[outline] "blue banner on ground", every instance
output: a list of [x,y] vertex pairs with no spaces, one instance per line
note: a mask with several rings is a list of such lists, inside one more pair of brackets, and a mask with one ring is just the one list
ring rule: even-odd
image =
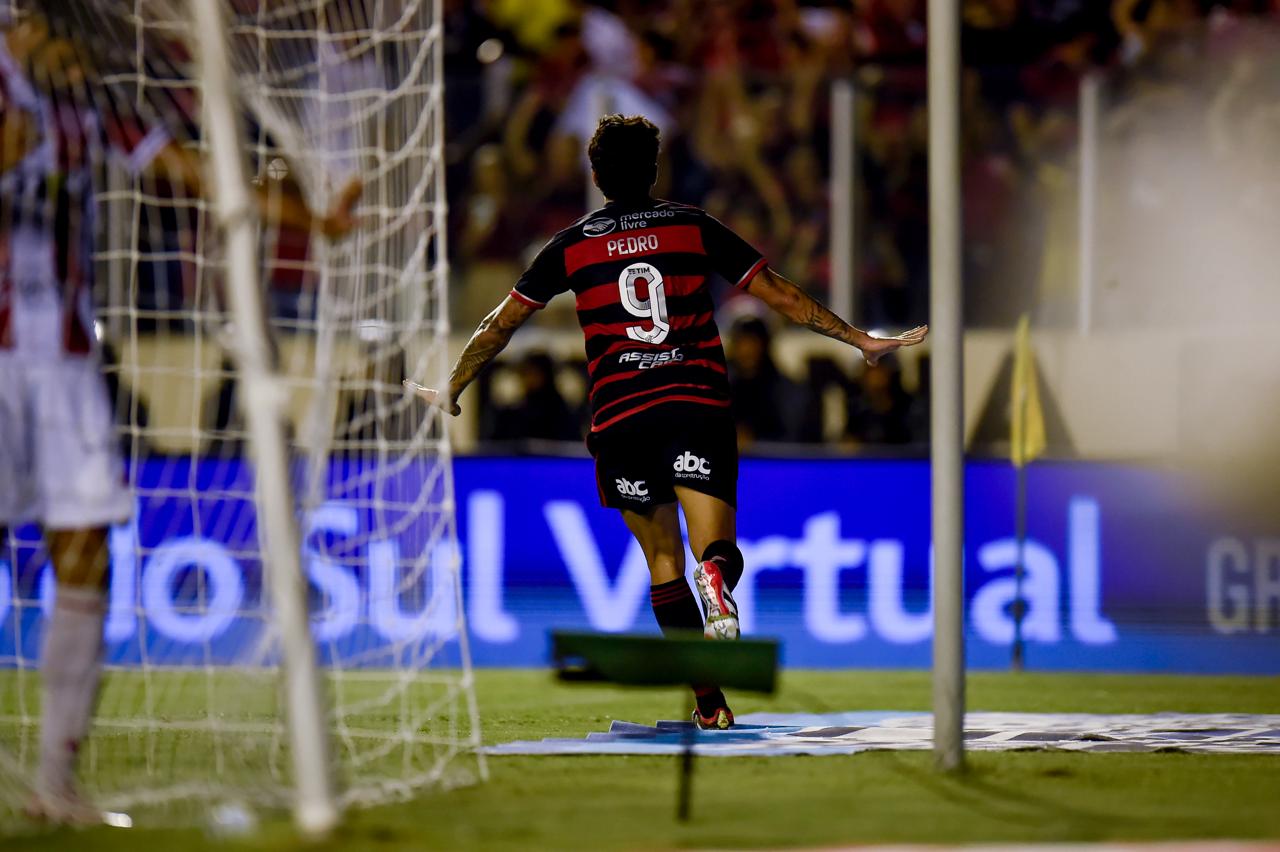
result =
[[[1025,549],[1027,662],[1034,669],[1280,673],[1280,531],[1243,527],[1199,502],[1193,482],[1172,473],[1133,466],[1045,462],[1029,469],[1029,538]],[[747,570],[736,594],[746,631],[782,638],[784,664],[795,667],[920,667],[929,665],[931,628],[929,592],[929,468],[925,461],[747,459],[741,467],[739,529]],[[478,665],[545,665],[549,628],[656,630],[648,604],[648,577],[642,554],[615,512],[600,508],[591,463],[586,459],[462,458],[455,467],[464,606]],[[116,663],[219,664],[256,662],[265,617],[255,518],[247,500],[249,471],[238,463],[151,461],[134,473],[149,492],[133,524],[113,531],[114,586],[107,629],[110,656]],[[334,466],[329,500],[305,520],[307,559],[323,656],[352,666],[405,662],[455,645],[456,593],[447,573],[428,570],[459,555],[449,547],[425,551],[433,518],[417,511],[442,486],[408,461],[376,486],[357,487],[359,469]],[[1014,539],[1014,473],[1007,464],[979,462],[967,469],[966,600],[969,664],[1003,668],[1009,661],[1017,548]],[[53,588],[41,554],[24,544],[14,566],[0,561],[0,665],[36,659],[40,627]],[[18,539],[36,541],[28,529]]]
[[[933,748],[933,715],[885,710],[818,714],[753,713],[740,716],[730,730],[696,730],[691,721],[659,721],[653,726],[613,720],[607,732],[589,733],[584,739],[554,738],[504,743],[484,749],[490,755],[572,755],[576,754],[675,755],[689,749],[701,757],[835,756],[887,750],[929,750]],[[966,714],[965,751],[1053,750],[1104,753],[1179,752],[1195,754],[1280,754],[1280,715],[1162,713],[1141,715],[1116,715],[972,712]]]

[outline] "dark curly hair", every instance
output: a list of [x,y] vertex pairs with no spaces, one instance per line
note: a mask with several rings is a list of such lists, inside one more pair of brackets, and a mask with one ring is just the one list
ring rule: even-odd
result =
[[660,130],[651,122],[641,115],[629,116],[615,114],[602,117],[588,145],[588,154],[599,189],[610,200],[631,200],[646,197],[657,178],[657,160],[660,143]]

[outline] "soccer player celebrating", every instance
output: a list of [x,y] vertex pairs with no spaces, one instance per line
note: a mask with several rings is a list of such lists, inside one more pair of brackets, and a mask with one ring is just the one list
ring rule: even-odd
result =
[[[743,557],[736,543],[737,446],[723,352],[708,281],[714,273],[751,294],[788,319],[860,349],[869,363],[899,348],[920,343],[928,332],[925,325],[891,338],[875,338],[843,321],[769,266],[759,252],[700,208],[651,198],[660,141],[659,129],[642,116],[611,115],[601,119],[588,148],[594,181],[609,202],[557,234],[544,247],[504,301],[482,321],[453,368],[447,395],[415,385],[420,395],[457,415],[459,395],[528,318],[558,294],[572,289],[586,343],[592,416],[588,446],[595,459],[597,486],[603,506],[617,509],[643,549],[651,575],[651,603],[663,632],[701,629],[708,638],[737,639],[740,629],[732,591],[743,573]],[[719,687],[695,687],[694,721],[703,729],[726,729],[734,718]],[[691,549],[698,559],[693,578],[705,612],[705,622],[686,580],[678,506],[684,512]]]
[[[30,15],[0,31],[0,544],[6,527],[25,522],[40,523],[56,577],[56,606],[45,628],[39,766],[29,815],[58,822],[97,822],[103,817],[79,797],[74,783],[76,756],[89,729],[100,679],[109,566],[108,528],[131,516],[132,498],[124,483],[110,404],[101,374],[90,303],[95,171],[112,155],[136,175],[151,175],[196,194],[201,190],[201,162],[159,127],[145,128],[137,117],[92,108],[91,85],[76,45],[54,36],[40,16]],[[264,192],[259,200],[264,218],[339,236],[351,228],[358,188],[346,190],[328,216],[314,218],[298,196]]]

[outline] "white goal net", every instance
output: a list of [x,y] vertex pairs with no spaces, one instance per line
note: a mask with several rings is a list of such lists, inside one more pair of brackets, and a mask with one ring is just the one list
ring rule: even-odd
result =
[[[294,787],[280,649],[245,415],[247,405],[272,406],[283,419],[315,650],[326,694],[338,802],[346,806],[407,795],[426,785],[462,783],[484,773],[462,609],[447,427],[441,416],[404,391],[402,379],[441,384],[447,375],[447,269],[443,164],[441,15],[432,0],[219,0],[226,33],[194,32],[186,0],[2,0],[10,23],[33,10],[49,19],[51,35],[72,41],[88,82],[77,89],[96,111],[142,137],[154,122],[189,149],[208,154],[200,73],[193,59],[202,39],[226,38],[243,118],[243,162],[262,201],[259,271],[279,380],[275,399],[246,399],[235,356],[236,317],[229,308],[226,257],[210,200],[192,193],[176,175],[108,158],[96,176],[95,327],[115,405],[135,517],[111,532],[112,575],[106,632],[108,665],[92,733],[80,758],[82,785],[100,804],[186,819],[223,801],[285,807]],[[0,775],[30,777],[38,753],[40,639],[55,588],[37,528],[11,530],[0,571]],[[363,182],[354,231],[333,238],[277,221],[294,200],[323,212],[354,178]],[[0,808],[19,802],[20,783],[0,782]]]

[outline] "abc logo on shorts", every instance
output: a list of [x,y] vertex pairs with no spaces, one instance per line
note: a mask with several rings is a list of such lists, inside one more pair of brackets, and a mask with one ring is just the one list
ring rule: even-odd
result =
[[624,478],[619,478],[615,480],[617,489],[621,495],[629,497],[636,497],[647,498],[649,494],[645,480],[639,480],[634,483]]
[[673,466],[674,471],[684,473],[709,475],[711,471],[709,461],[698,457],[690,452],[685,452],[683,455],[677,458]]

